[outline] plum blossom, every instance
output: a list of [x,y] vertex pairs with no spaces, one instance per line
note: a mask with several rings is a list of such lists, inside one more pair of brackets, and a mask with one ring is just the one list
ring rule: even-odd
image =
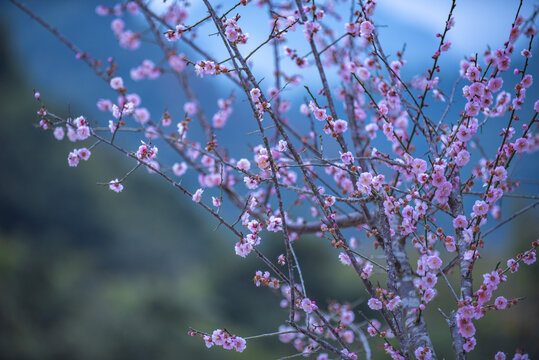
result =
[[474,206],[473,204],[473,209],[474,213],[478,216],[482,216],[488,213],[488,206],[486,202],[480,200],[476,200]]
[[119,181],[118,179],[114,179],[109,182],[109,189],[117,193],[121,192],[123,190],[123,186]]
[[301,307],[307,314],[312,313],[312,312],[317,310],[318,308],[314,301],[312,301],[308,298],[303,298],[305,299],[301,300]]
[[441,268],[442,263],[441,259],[437,256],[435,255],[431,255],[433,256],[429,256],[427,260],[427,263],[430,269],[437,270]]
[[116,90],[120,90],[124,88],[124,86],[123,79],[120,77],[115,77],[110,80],[110,85],[112,89]]
[[180,177],[184,175],[187,170],[187,164],[184,162],[180,163],[174,163],[172,167],[173,172],[176,176]]
[[339,119],[333,122],[333,128],[335,132],[335,133],[339,134],[343,133],[347,130],[348,126],[348,123],[344,120]]
[[455,229],[461,228],[461,229],[466,227],[467,225],[467,221],[465,216],[463,215],[458,215],[453,221],[453,225]]
[[374,298],[370,298],[368,301],[368,306],[373,310],[381,310],[383,306],[382,302],[378,299]]
[[76,149],[69,153],[68,158],[68,162],[69,166],[74,167],[75,167],[78,165],[79,161],[79,157]]
[[427,168],[427,163],[424,159],[414,159],[411,164],[412,172],[416,174],[420,174],[425,172]]
[[236,255],[240,256],[244,258],[253,250],[253,246],[250,244],[252,243],[240,241],[235,244],[235,251]]
[[195,192],[192,196],[192,201],[198,203],[201,201],[203,190],[199,188]]
[[371,21],[366,20],[368,21],[363,21],[360,25],[360,36],[369,39],[372,35],[372,34],[374,31],[374,26]]
[[354,158],[351,152],[349,150],[348,152],[342,153],[341,154],[341,159],[345,165],[346,164],[349,165],[353,163],[354,159]]
[[64,131],[63,127],[56,127],[53,133],[55,138],[60,141],[61,140],[63,139],[65,135],[65,131]]

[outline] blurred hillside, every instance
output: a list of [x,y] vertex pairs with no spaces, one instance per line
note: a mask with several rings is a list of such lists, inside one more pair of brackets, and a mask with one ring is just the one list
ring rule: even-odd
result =
[[[118,194],[95,184],[129,168],[124,159],[96,147],[91,160],[75,169],[67,167],[66,155],[74,146],[66,141],[59,142],[35,126],[37,104],[33,102],[32,92],[11,54],[7,31],[2,30],[0,41],[0,139],[2,164],[0,194],[0,359],[177,359],[180,355],[188,358],[213,359],[220,350],[205,351],[202,340],[186,336],[189,325],[209,330],[225,325],[242,334],[253,334],[262,320],[254,314],[227,307],[251,294],[249,280],[253,273],[233,261],[230,239],[217,232],[195,210],[186,211],[180,195],[171,188],[162,186],[144,172],[130,178],[128,191]],[[271,301],[254,296],[255,300],[269,309],[279,309]],[[258,354],[257,345],[252,345],[244,358]],[[218,358],[235,358],[231,352],[220,351]],[[214,272],[207,264],[219,262],[219,271]]]

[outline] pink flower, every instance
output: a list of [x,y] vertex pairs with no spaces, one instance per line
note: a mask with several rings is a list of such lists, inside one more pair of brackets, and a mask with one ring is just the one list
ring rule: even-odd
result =
[[261,93],[260,89],[256,88],[252,88],[250,92],[251,98],[254,102],[259,102],[259,99],[261,95]]
[[366,279],[370,277],[372,273],[373,269],[373,267],[372,263],[368,262],[367,262],[363,268],[362,270],[361,277],[364,279]]
[[68,163],[70,167],[76,167],[78,164],[80,159],[79,158],[77,150],[76,149],[69,153],[68,158]]
[[251,245],[256,246],[260,244],[260,242],[261,238],[255,233],[251,234],[249,234],[243,239],[246,241],[250,243]]
[[287,150],[288,146],[287,142],[283,140],[279,140],[278,147],[277,145],[277,150],[280,152],[285,152]]
[[413,210],[412,206],[408,205],[404,207],[401,213],[404,218],[409,220],[412,219],[413,215]]
[[243,179],[244,183],[245,181],[246,187],[251,190],[252,190],[256,189],[259,185],[260,183],[257,179],[253,177],[245,176]]
[[393,311],[396,307],[400,305],[401,301],[401,298],[398,296],[396,296],[388,302],[387,307],[390,311]]
[[500,296],[496,298],[494,302],[494,306],[497,310],[501,310],[506,308],[507,306],[507,300],[505,297],[501,296]]
[[469,352],[475,348],[476,343],[476,339],[473,337],[469,337],[466,341],[464,345],[463,344],[463,349],[467,352]]
[[506,360],[506,354],[500,351],[496,353],[494,357],[494,360]]
[[212,337],[208,335],[205,335],[203,338],[203,339],[205,342],[205,344],[207,348],[211,348],[214,344]]
[[[447,181],[443,181],[438,188],[435,193],[436,200],[440,202],[441,203],[446,203],[450,194],[452,189],[452,184]],[[442,179],[445,180],[445,179],[446,178]]]
[[67,128],[67,135],[68,139],[72,142],[76,142],[78,140],[78,136],[77,135],[76,130],[73,129],[73,127],[69,126]]
[[134,110],[134,114],[133,116],[136,121],[142,124],[144,124],[150,120],[150,115],[149,111],[145,108],[138,108]]
[[345,253],[341,252],[340,254],[339,252],[339,259],[342,264],[347,266],[351,265],[351,260],[349,256]]
[[282,231],[282,221],[281,217],[270,216],[269,222],[267,226],[267,230],[270,231],[275,232]]
[[381,325],[379,321],[375,319],[372,319],[369,323],[369,325],[367,329],[367,333],[368,332],[370,336],[375,336],[377,335]]
[[226,334],[226,332],[220,329],[217,329],[213,331],[212,336],[212,340],[215,345],[219,345],[219,346],[223,345],[223,342],[226,336],[228,336],[228,334]]
[[502,88],[503,84],[503,79],[501,78],[494,78],[489,80],[487,87],[492,93],[494,93],[498,91]]
[[349,350],[345,349],[341,351],[341,355],[345,357],[346,358],[353,360],[357,360],[357,358],[358,358],[356,353],[348,351]]
[[301,308],[308,314],[318,309],[318,308],[314,301],[312,301],[308,298],[304,298],[301,302]]
[[531,251],[524,255],[523,260],[522,260],[525,264],[530,265],[536,261],[536,253],[535,249]]
[[109,12],[108,8],[102,5],[98,5],[95,10],[97,15],[102,16],[104,16],[109,14]]
[[177,72],[181,72],[185,69],[186,65],[185,55],[184,54],[181,54],[177,55],[173,55],[168,58],[168,62],[172,69],[176,71]]
[[484,278],[483,284],[487,286],[487,290],[492,291],[497,288],[497,287],[501,280],[499,274],[495,271],[493,271],[489,273],[483,274],[483,278]]
[[431,288],[428,289],[427,288],[423,294],[422,299],[425,303],[427,303],[433,300],[437,293],[435,289]]
[[527,150],[528,148],[528,140],[525,138],[518,138],[513,145],[514,150],[518,153],[521,153]]
[[502,166],[497,166],[492,173],[494,181],[502,181],[506,179],[507,177],[507,173],[506,169]]
[[355,338],[354,334],[351,330],[347,330],[342,333],[342,337],[345,342],[350,344],[354,342],[354,338]]
[[369,186],[372,182],[372,174],[369,172],[364,172],[360,174],[359,178],[358,183],[364,186]]
[[240,256],[244,258],[251,252],[253,248],[251,244],[248,242],[237,242],[235,245],[235,251],[236,255]]
[[474,307],[470,305],[465,305],[467,306],[463,306],[458,309],[458,316],[461,318],[466,319],[470,319],[474,316],[475,310],[475,308]]
[[335,133],[339,134],[344,133],[347,129],[347,122],[344,120],[339,119],[335,121],[334,120],[333,126]]
[[370,298],[367,303],[369,307],[373,310],[381,310],[383,306],[382,302],[378,299],[374,298]]
[[154,146],[152,147],[142,141],[141,140],[142,145],[140,145],[135,155],[140,161],[148,160],[150,161],[155,159],[157,155],[158,151],[158,148]]
[[510,260],[507,260],[507,267],[511,268],[510,269],[511,273],[513,273],[517,272],[519,265],[516,260],[512,259],[508,259]]
[[60,141],[61,140],[63,139],[65,135],[65,131],[64,131],[63,127],[56,127],[53,133],[55,138]]
[[459,317],[457,323],[459,330],[458,332],[464,337],[467,338],[471,337],[475,334],[476,330],[475,327],[469,318],[465,318]]
[[466,78],[470,81],[475,81],[479,80],[480,72],[477,67],[473,66],[475,65],[470,65],[467,70],[466,73]]
[[261,170],[265,170],[269,168],[270,166],[269,157],[266,155],[259,155],[256,159],[257,165]]
[[370,38],[374,30],[374,25],[369,21],[363,21],[360,25],[360,36],[365,38],[368,39]]
[[422,159],[417,158],[413,160],[412,160],[411,164],[412,170],[412,172],[416,174],[420,174],[425,172],[427,168],[427,163],[426,161]]
[[418,360],[429,360],[432,358],[432,354],[431,350],[427,347],[418,347],[414,352],[414,354]]
[[326,197],[324,202],[325,206],[333,206],[336,201],[336,198],[333,196],[330,196]]
[[244,351],[246,347],[246,343],[245,339],[236,336],[233,340],[232,339],[234,349],[238,352],[242,352]]
[[220,207],[222,202],[221,199],[217,198],[216,198],[212,196],[212,203],[214,207]]
[[86,148],[82,148],[77,150],[77,154],[80,159],[86,161],[90,158],[91,154],[91,152]]
[[199,189],[195,190],[197,191],[192,195],[192,201],[199,203],[201,200],[202,195],[203,191],[203,190],[199,188]]
[[449,252],[455,252],[456,250],[456,245],[453,237],[451,236],[447,236],[444,244],[446,248]]
[[[473,135],[472,131],[464,125],[460,125],[457,132],[457,137],[460,141],[465,142],[469,141]],[[469,116],[473,116],[475,115],[471,115]]]
[[451,41],[447,41],[443,43],[440,47],[440,51],[448,51],[451,45]]
[[256,234],[262,230],[264,225],[256,220],[252,220],[248,222],[247,227],[252,233]]
[[314,113],[315,118],[320,121],[322,121],[326,119],[327,117],[326,111],[325,109],[315,108],[313,113]]
[[341,323],[345,324],[346,325],[351,324],[354,320],[355,316],[353,311],[344,309],[342,309],[341,312],[340,317]]
[[172,167],[172,170],[175,175],[179,177],[183,175],[184,175],[187,170],[187,164],[184,162],[180,163],[174,163]]
[[427,272],[424,277],[421,278],[421,283],[424,288],[429,289],[427,288],[432,288],[436,285],[437,281],[437,276],[432,272]]
[[249,161],[248,160],[243,158],[238,161],[236,165],[240,170],[247,171],[249,170],[251,165]]
[[457,166],[461,167],[466,165],[469,162],[470,158],[470,153],[466,150],[461,150],[457,155],[455,158],[455,162]]
[[[478,102],[472,101],[470,102],[468,102],[465,106],[466,115],[470,116],[468,117],[473,117],[479,115],[480,105]],[[466,140],[460,140],[463,141],[468,141]]]
[[528,88],[532,85],[533,81],[533,79],[532,75],[528,74],[524,76],[521,82],[521,83],[524,88]]
[[117,130],[118,126],[117,125],[113,120],[109,120],[109,126],[108,126],[111,133],[113,133]]
[[124,87],[123,80],[121,77],[115,77],[110,80],[110,84],[111,88],[115,90],[119,90],[123,88]]
[[486,202],[480,200],[476,200],[474,206],[473,205],[473,210],[477,216],[482,216],[488,213],[488,206]]
[[433,255],[431,256],[429,256],[427,260],[427,264],[429,267],[430,268],[436,270],[440,268],[442,264],[442,260],[437,256]]
[[87,125],[83,125],[79,127],[76,130],[77,139],[79,140],[83,140],[87,139],[90,135],[90,129]]
[[341,153],[341,159],[345,165],[346,164],[349,165],[353,163],[354,159],[354,158],[351,152],[347,151],[349,152]]
[[123,190],[123,186],[119,181],[118,179],[115,179],[109,182],[109,189],[117,193],[121,192]]
[[467,220],[465,216],[463,215],[459,215],[453,220],[453,224],[454,228],[458,229],[459,228],[465,228],[467,225]]

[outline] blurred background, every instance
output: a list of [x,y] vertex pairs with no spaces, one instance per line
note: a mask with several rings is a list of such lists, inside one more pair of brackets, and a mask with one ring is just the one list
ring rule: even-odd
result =
[[[279,307],[279,295],[252,285],[253,272],[264,267],[253,256],[243,260],[233,254],[233,238],[174,189],[142,170],[129,177],[124,191],[118,195],[95,183],[122,177],[133,165],[123,157],[102,147],[94,149],[91,160],[72,170],[65,159],[74,146],[66,140],[59,142],[36,126],[38,105],[33,98],[32,88],[39,90],[49,109],[62,116],[83,114],[92,120],[107,121],[94,105],[99,98],[113,95],[110,89],[54,37],[7,1],[0,2],[0,160],[3,165],[0,175],[0,359],[275,359],[296,353],[292,346],[280,344],[276,338],[249,340],[246,351],[240,354],[217,348],[206,350],[201,339],[186,335],[190,327],[205,331],[223,327],[243,337],[274,331],[286,320],[287,312]],[[166,77],[156,82],[128,80],[129,70],[147,58],[160,59],[156,47],[146,43],[135,53],[118,47],[109,23],[114,18],[96,16],[94,1],[27,1],[27,5],[91,55],[104,60],[113,53],[130,88],[143,96],[144,106],[158,116],[168,105],[173,116],[180,116],[184,101],[174,80]],[[517,347],[534,356],[539,354],[536,330],[539,318],[537,282],[539,271],[536,265],[523,267],[510,283],[500,288],[499,295],[525,298],[518,306],[477,321],[479,344],[470,359],[492,358],[498,349],[512,355]],[[434,36],[441,28],[451,2],[409,1],[405,7],[397,0],[381,2],[378,15],[382,39],[393,53],[406,42],[409,75],[421,72],[431,65],[430,56],[438,41]],[[447,75],[442,86],[449,90],[458,74],[458,60],[474,51],[484,51],[486,43],[495,48],[504,44],[518,1],[473,1],[457,6],[455,31],[449,35],[454,47],[440,62]],[[305,237],[296,244],[310,294],[324,307],[332,300],[360,303],[356,308],[375,318],[364,302],[368,298],[352,272],[337,262],[337,252],[320,239]],[[528,247],[538,234],[538,212],[533,209],[490,235],[477,267],[476,277]],[[208,115],[217,110],[216,98],[229,96],[233,89],[225,79],[194,81],[195,91],[206,96],[200,100]],[[538,194],[538,156],[531,155],[515,163],[523,185],[518,193]],[[239,94],[230,125],[221,132],[224,145],[233,145],[238,129],[255,130]],[[438,356],[451,359],[447,327],[438,312],[431,310],[427,315]],[[283,251],[281,238],[265,235],[263,252],[272,259]],[[266,32],[255,32],[260,15],[255,11],[242,16],[254,39],[263,39]],[[503,200],[503,218],[528,204],[529,200]],[[264,60],[265,52],[253,60],[259,76],[270,75],[273,67]],[[434,308],[450,309],[451,297],[442,286]],[[494,148],[497,143],[497,129],[481,135],[484,146]],[[536,84],[528,92],[527,113],[538,96]],[[303,96],[291,92],[294,117]],[[198,188],[196,177],[187,176],[183,183],[190,189]],[[523,15],[531,14],[533,2],[524,2]],[[141,27],[139,19],[126,20],[131,28]],[[160,159],[172,159],[173,154],[160,149]],[[537,75],[537,58],[531,59],[532,74]],[[201,37],[201,41],[210,49],[212,38]],[[383,353],[379,346],[373,345],[376,359]],[[236,147],[237,158],[248,148]],[[515,48],[519,51],[527,44],[519,42]],[[133,138],[125,137],[125,144],[133,143]],[[200,8],[198,1],[193,1],[194,9]],[[261,141],[253,137],[250,146]],[[113,5],[109,0],[98,4]]]

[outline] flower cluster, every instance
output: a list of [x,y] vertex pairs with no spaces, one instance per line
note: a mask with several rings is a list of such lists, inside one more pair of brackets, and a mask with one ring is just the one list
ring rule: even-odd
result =
[[220,64],[216,64],[212,61],[206,60],[204,61],[200,61],[195,64],[195,73],[202,78],[206,75],[215,76],[213,75],[225,74],[229,72],[230,70],[224,66]]
[[226,38],[232,43],[237,44],[245,44],[249,37],[249,33],[243,33],[240,27],[237,22],[239,19],[239,15],[229,19],[224,19],[222,20],[225,31]]
[[111,22],[111,28],[118,40],[120,45],[124,48],[131,50],[135,50],[139,48],[141,44],[140,38],[140,34],[136,32],[129,30],[125,30],[125,24],[123,20],[118,18]]
[[[138,81],[144,79],[156,79],[164,72],[160,68],[155,65],[153,61],[147,59],[143,61],[141,65],[135,68],[131,69],[130,75],[133,80]],[[169,60],[170,62],[170,57]]]
[[274,277],[270,277],[270,273],[266,270],[263,274],[261,270],[257,270],[253,279],[253,280],[256,286],[258,287],[262,286],[266,286],[274,289],[278,289],[280,286],[280,281]]
[[256,108],[258,115],[260,119],[262,118],[264,113],[271,107],[271,104],[261,99],[262,93],[260,89],[258,88],[252,88],[250,92],[250,96]]
[[[234,350],[238,352],[243,352],[246,347],[246,342],[244,338],[231,334],[227,330],[217,329],[213,331],[212,335],[206,334],[201,334],[207,348],[211,348],[215,345],[220,346],[227,350]],[[197,334],[197,332],[190,332],[190,335],[193,336]]]
[[83,148],[79,149],[74,149],[68,156],[68,162],[69,166],[73,167],[77,166],[80,160],[86,161],[90,158],[91,152],[86,148]]
[[165,38],[169,41],[173,42],[179,40],[181,37],[184,31],[186,31],[186,27],[182,24],[177,24],[174,30],[168,30],[165,34]]

